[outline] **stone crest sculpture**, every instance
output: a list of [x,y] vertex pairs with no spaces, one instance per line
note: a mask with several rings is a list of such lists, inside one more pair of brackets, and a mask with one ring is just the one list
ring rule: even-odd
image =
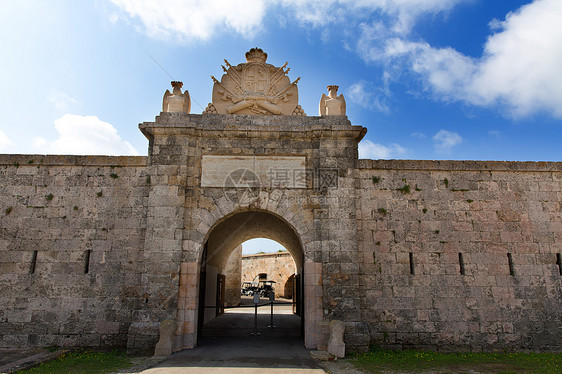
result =
[[322,94],[319,106],[319,116],[332,115],[346,115],[346,103],[343,94],[337,95],[337,91],[340,87],[336,85],[328,85],[327,88],[329,92],[329,95]]
[[171,84],[173,88],[172,94],[168,89],[165,93],[163,99],[163,105],[162,112],[174,112],[189,113],[191,105],[189,93],[186,89],[183,94],[181,90],[183,83],[178,81],[172,81]]
[[267,55],[262,49],[253,48],[245,54],[247,62],[233,67],[225,58],[226,67],[222,66],[224,73],[219,82],[215,77],[211,76],[214,82],[212,98],[212,103],[208,105],[204,113],[263,115],[305,115],[303,110],[298,103],[298,91],[297,84],[301,77],[292,82],[287,75],[290,69],[286,69],[287,63],[280,67],[276,67],[266,63]]

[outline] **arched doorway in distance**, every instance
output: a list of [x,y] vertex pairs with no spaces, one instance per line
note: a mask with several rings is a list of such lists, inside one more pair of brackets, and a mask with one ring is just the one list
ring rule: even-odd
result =
[[[233,256],[240,256],[240,245],[248,240],[256,238],[264,238],[273,240],[283,246],[294,260],[294,272],[293,278],[299,280],[298,291],[293,288],[291,296],[295,296],[295,305],[290,301],[290,318],[297,319],[298,323],[285,323],[285,330],[281,326],[285,316],[274,316],[279,322],[281,328],[277,329],[265,330],[268,326],[263,323],[258,323],[258,328],[264,336],[275,334],[285,334],[302,336],[304,325],[302,309],[304,305],[303,298],[303,268],[304,254],[299,236],[296,231],[287,221],[275,214],[267,211],[257,210],[245,210],[228,215],[217,222],[209,231],[202,252],[200,261],[198,322],[197,327],[198,339],[213,336],[232,336],[238,334],[248,334],[254,327],[252,322],[254,309],[253,304],[231,309],[232,299],[227,303],[227,298],[232,298],[232,290],[228,291],[226,286],[230,283],[226,276],[232,277],[232,268],[229,264]],[[259,305],[269,304],[269,299],[265,300],[262,293]],[[285,292],[285,281],[275,287]],[[247,304],[249,300],[241,299],[241,304]],[[252,319],[248,314],[244,311],[250,311]],[[260,317],[258,322],[264,319]]]

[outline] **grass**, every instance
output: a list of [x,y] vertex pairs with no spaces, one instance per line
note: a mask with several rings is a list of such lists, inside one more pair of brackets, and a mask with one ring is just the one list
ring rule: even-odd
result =
[[396,190],[401,192],[403,194],[409,194],[410,192],[410,186],[406,184],[407,185],[405,185],[401,188],[397,188]]
[[382,373],[390,371],[397,371],[409,373],[432,372],[436,370],[445,373],[467,373],[471,372],[490,373],[533,373],[546,374],[562,372],[562,353],[447,353],[412,351],[390,351],[375,348],[368,352],[356,355],[351,362],[357,367],[371,373]]
[[68,352],[55,359],[26,370],[18,371],[15,373],[111,373],[132,366],[131,362],[124,352],[116,350],[108,352],[101,352],[86,349]]

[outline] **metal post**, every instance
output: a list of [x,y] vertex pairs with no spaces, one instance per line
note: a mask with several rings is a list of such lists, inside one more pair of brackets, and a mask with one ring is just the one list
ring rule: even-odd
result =
[[253,336],[261,335],[261,334],[257,332],[257,327],[258,309],[258,305],[260,301],[259,296],[259,294],[254,294],[254,300],[253,298],[255,310],[254,319],[254,328],[252,333],[249,334]]
[[272,291],[269,296],[270,303],[271,307],[270,324],[268,327],[269,328],[274,328],[277,326],[274,326],[273,321],[274,304],[275,296],[273,291]]

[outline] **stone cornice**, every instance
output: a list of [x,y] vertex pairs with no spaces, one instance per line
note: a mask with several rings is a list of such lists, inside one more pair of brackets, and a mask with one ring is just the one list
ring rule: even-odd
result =
[[295,138],[312,136],[317,138],[322,137],[340,137],[361,140],[366,133],[366,128],[352,125],[346,116],[303,117],[299,116],[261,116],[239,115],[224,115],[218,114],[200,115],[176,113],[161,113],[154,122],[147,122],[139,124],[139,128],[147,138],[157,135],[179,135],[202,136],[211,138],[218,137],[235,137],[278,138],[282,135]]
[[480,172],[493,171],[510,171],[533,172],[558,172],[562,171],[562,162],[550,162],[540,161],[536,162],[528,161],[477,161],[465,160],[461,161],[443,160],[382,160],[358,159],[357,169],[364,170],[370,169],[373,170],[410,170],[433,171],[476,171]]
[[45,155],[23,154],[0,154],[0,165],[21,166],[107,166],[134,167],[142,167],[147,166],[148,157],[144,156],[107,156],[85,155]]

